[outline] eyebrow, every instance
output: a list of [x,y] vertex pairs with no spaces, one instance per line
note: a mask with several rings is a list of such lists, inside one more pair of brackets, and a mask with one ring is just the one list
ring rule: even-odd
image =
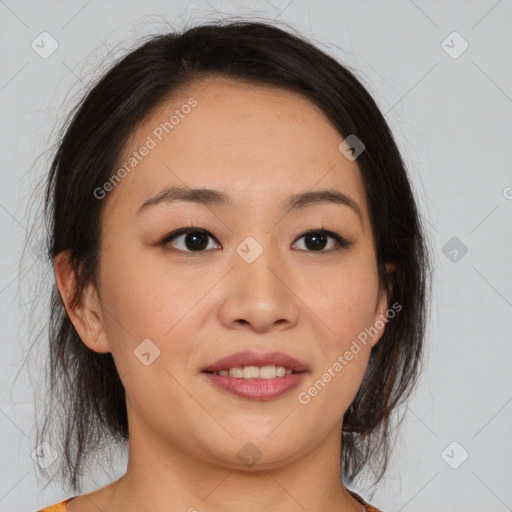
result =
[[[160,204],[170,204],[178,201],[182,201],[202,204],[206,206],[212,205],[221,206],[233,206],[232,198],[227,193],[217,190],[205,188],[192,188],[181,186],[173,186],[163,190],[155,196],[147,200],[142,204],[137,213],[138,214],[150,207]],[[351,198],[345,194],[333,189],[315,191],[293,194],[286,199],[282,207],[283,212],[286,213],[313,205],[318,204],[329,204],[329,203],[347,206],[354,210],[362,223],[362,212],[357,203]]]

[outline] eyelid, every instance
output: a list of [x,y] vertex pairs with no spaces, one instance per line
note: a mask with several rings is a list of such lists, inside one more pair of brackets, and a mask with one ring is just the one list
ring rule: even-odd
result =
[[[213,239],[220,245],[222,245],[218,241],[215,236],[205,229],[192,226],[180,228],[170,233],[163,238],[159,244],[160,245],[165,246],[175,239],[185,234],[192,233],[200,233],[204,234]],[[171,249],[178,252],[184,252],[190,254],[205,252],[208,251],[184,251],[180,249],[175,249]]]
[[[335,232],[322,228],[318,229],[314,228],[306,231],[297,236],[296,241],[308,235],[320,233],[324,234],[334,239],[337,243],[339,247],[337,248],[346,248],[350,246],[353,242]],[[327,251],[306,251],[311,252],[328,253],[336,249],[332,249]]]
[[[309,235],[321,233],[335,240],[338,246],[333,249],[316,251],[306,251],[304,252],[317,253],[330,253],[338,249],[347,248],[354,243],[335,232],[322,228],[312,228],[298,235],[292,244],[294,244],[302,238]],[[220,245],[221,245],[213,234],[212,235],[209,231],[202,228],[191,226],[180,228],[170,233],[163,238],[159,244],[160,245],[165,246],[175,239],[182,235],[190,233],[202,233],[215,240]],[[197,251],[184,251],[180,249],[171,249],[175,251],[190,254],[198,254],[210,251],[209,250]]]

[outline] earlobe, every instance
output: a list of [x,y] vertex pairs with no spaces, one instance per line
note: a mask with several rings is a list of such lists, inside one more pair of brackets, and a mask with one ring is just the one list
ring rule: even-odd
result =
[[105,353],[110,351],[106,337],[102,335],[104,330],[103,325],[100,305],[98,299],[96,289],[92,283],[88,283],[74,305],[73,298],[77,283],[75,270],[70,257],[70,251],[66,250],[58,254],[54,260],[54,271],[57,286],[68,315],[76,330],[84,344],[94,351],[100,353]]
[[379,292],[379,297],[374,318],[374,327],[377,331],[376,335],[372,338],[371,347],[375,346],[382,336],[388,322],[389,296],[393,286],[393,277],[396,271],[396,266],[390,262],[385,264],[386,271],[389,277],[389,293],[383,285]]
[[386,324],[387,312],[387,303],[388,305],[387,294],[383,288],[380,292],[378,303],[375,313],[374,318],[373,327],[377,332],[372,338],[371,347],[375,346],[382,336],[384,332]]

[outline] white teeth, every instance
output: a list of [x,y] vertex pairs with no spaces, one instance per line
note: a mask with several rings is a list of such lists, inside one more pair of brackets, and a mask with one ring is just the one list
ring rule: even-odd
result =
[[273,379],[277,377],[284,377],[285,375],[289,375],[294,371],[291,369],[287,369],[283,366],[279,365],[267,365],[262,367],[254,366],[235,367],[228,369],[224,369],[214,373],[223,376],[230,376],[235,378],[256,379]]
[[229,368],[229,374],[231,377],[242,378],[243,376],[243,369],[239,367]]
[[243,378],[247,379],[254,378],[259,378],[260,374],[260,369],[256,366],[245,366],[243,369]]
[[284,372],[279,372],[280,369],[284,370],[284,367],[280,366],[281,367],[277,367],[274,365],[267,365],[269,366],[264,366],[259,369],[259,378],[264,379],[272,379],[277,377],[277,376],[281,377],[285,374],[281,375],[278,373],[282,373]]

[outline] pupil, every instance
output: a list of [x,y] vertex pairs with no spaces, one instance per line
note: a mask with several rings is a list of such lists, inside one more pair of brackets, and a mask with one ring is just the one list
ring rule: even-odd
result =
[[203,250],[208,244],[208,240],[204,233],[194,232],[196,233],[188,233],[185,239],[185,243],[188,249],[193,250]]
[[[326,236],[323,234],[314,234],[312,235],[308,235],[306,238],[306,245],[308,249],[321,249],[325,247]],[[308,239],[312,241],[312,243],[308,243]]]
[[[189,233],[186,235],[185,242],[186,245],[189,250],[202,250],[206,248],[208,244],[208,240],[204,233],[197,232]],[[313,250],[323,249],[325,246],[326,238],[325,234],[314,234],[306,236],[306,245],[308,249]]]

